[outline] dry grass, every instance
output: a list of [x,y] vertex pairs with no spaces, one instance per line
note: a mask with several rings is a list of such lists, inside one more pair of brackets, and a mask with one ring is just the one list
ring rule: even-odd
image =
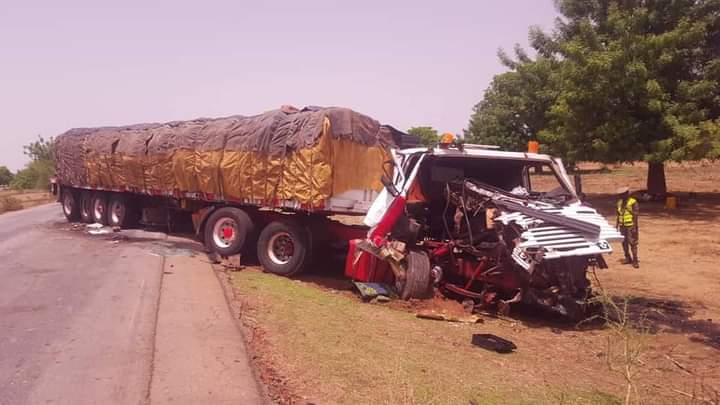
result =
[[[720,253],[720,163],[697,162],[668,165],[667,174],[669,190],[679,195],[680,209],[668,210],[660,203],[641,203],[640,232],[640,270],[619,264],[621,246],[615,245],[616,253],[607,257],[610,269],[598,271],[597,276],[611,297],[627,297],[624,312],[634,322],[641,316],[648,330],[641,333],[642,351],[635,347],[634,329],[611,327],[581,330],[540,317],[519,317],[509,322],[487,318],[483,325],[461,325],[415,319],[412,313],[378,305],[363,304],[349,293],[306,282],[300,282],[249,270],[232,274],[234,284],[245,307],[244,318],[258,337],[253,348],[264,362],[275,367],[282,389],[318,403],[468,404],[472,403],[558,403],[569,404],[618,403],[627,396],[628,375],[608,370],[630,364],[633,399],[643,403],[716,403],[720,389],[720,300],[716,253]],[[624,184],[636,189],[644,188],[646,168],[638,163],[587,172],[583,176],[584,189],[593,205],[612,220],[615,188]],[[504,356],[470,346],[472,333],[492,333],[517,343],[518,352]]]
[[359,404],[471,404],[491,404],[556,403],[562,399],[563,403],[618,403],[617,398],[582,382],[575,384],[549,379],[545,382],[542,375],[529,369],[510,377],[511,364],[528,364],[534,362],[534,355],[525,348],[509,355],[494,353],[470,346],[472,333],[488,332],[488,325],[465,325],[417,319],[412,313],[394,310],[380,305],[363,304],[348,295],[318,288],[310,284],[270,275],[254,270],[232,273],[232,281],[245,305],[244,320],[264,337],[263,346],[258,348],[289,380],[285,382],[292,391],[322,403]]
[[51,202],[55,201],[55,196],[48,192],[43,190],[21,190],[8,189],[4,190],[0,190],[0,213],[23,209]]

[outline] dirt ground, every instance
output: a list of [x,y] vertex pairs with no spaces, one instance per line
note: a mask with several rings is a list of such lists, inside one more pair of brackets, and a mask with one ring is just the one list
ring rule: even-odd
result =
[[[671,165],[667,168],[668,189],[679,198],[679,209],[666,209],[663,203],[641,202],[639,270],[619,263],[623,252],[619,245],[607,259],[610,269],[596,271],[596,283],[627,315],[630,326],[593,322],[577,325],[522,309],[512,312],[507,319],[484,315],[482,323],[472,324],[425,320],[414,317],[417,311],[432,310],[460,317],[466,315],[461,304],[438,297],[429,301],[365,304],[360,301],[343,278],[341,264],[292,280],[265,274],[253,267],[226,273],[233,285],[254,358],[274,399],[283,403],[393,403],[416,404],[529,403],[622,403],[630,385],[633,403],[720,403],[720,288],[715,255],[720,252],[720,164],[699,162]],[[595,165],[581,166],[587,201],[613,221],[614,189],[625,184],[636,190],[643,188],[646,168],[640,164],[605,168]],[[517,350],[510,354],[499,354],[474,347],[470,342],[474,333],[490,333],[515,342]]]

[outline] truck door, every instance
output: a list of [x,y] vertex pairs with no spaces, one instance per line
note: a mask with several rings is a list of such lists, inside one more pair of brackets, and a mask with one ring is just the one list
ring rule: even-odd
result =
[[371,206],[363,221],[367,226],[371,227],[368,237],[374,244],[379,245],[384,237],[389,233],[397,220],[404,212],[407,194],[416,177],[420,167],[427,153],[425,151],[407,155],[392,151],[394,170],[392,174],[388,173],[384,176],[383,182],[385,186]]

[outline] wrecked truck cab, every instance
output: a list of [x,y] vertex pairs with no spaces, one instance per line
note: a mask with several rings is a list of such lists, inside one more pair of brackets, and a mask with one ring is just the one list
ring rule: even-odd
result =
[[613,252],[609,242],[623,238],[595,209],[581,203],[561,161],[548,155],[500,151],[488,146],[466,145],[436,147],[392,150],[392,173],[387,169],[383,181],[385,187],[370,208],[363,222],[370,227],[366,240],[359,244],[355,255],[369,254],[386,263],[391,270],[396,289],[402,298],[422,298],[430,296],[436,288],[447,296],[473,300],[477,309],[495,309],[506,313],[512,304],[527,303],[575,319],[583,319],[592,293],[586,270],[590,267],[606,267],[602,254]]

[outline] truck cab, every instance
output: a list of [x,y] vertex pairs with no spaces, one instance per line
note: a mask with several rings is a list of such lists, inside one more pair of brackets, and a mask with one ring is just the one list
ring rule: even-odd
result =
[[449,296],[472,301],[481,308],[491,307],[506,312],[511,305],[523,302],[574,318],[581,318],[586,314],[592,291],[586,274],[589,267],[606,267],[602,254],[613,252],[609,242],[623,238],[596,210],[581,202],[560,159],[543,154],[500,151],[491,146],[462,144],[454,142],[439,143],[437,147],[394,150],[383,177],[384,188],[370,208],[363,222],[370,228],[367,239],[358,246],[356,255],[369,254],[387,263],[392,270],[396,288],[403,299],[429,297],[435,288]]

